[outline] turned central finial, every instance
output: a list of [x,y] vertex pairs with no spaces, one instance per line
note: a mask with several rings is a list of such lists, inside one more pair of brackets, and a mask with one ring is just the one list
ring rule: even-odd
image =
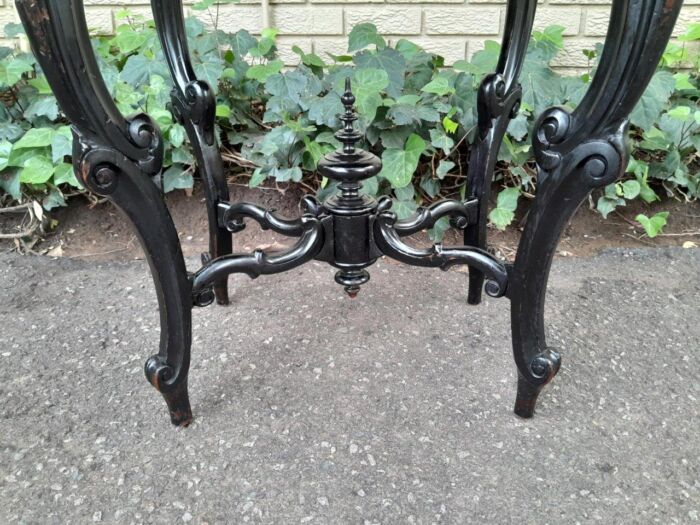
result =
[[345,112],[340,117],[344,127],[335,134],[336,138],[343,143],[343,153],[349,155],[355,153],[355,144],[362,138],[362,134],[354,129],[354,123],[358,118],[354,109],[354,104],[356,100],[351,88],[351,80],[349,76],[345,80],[345,91],[341,97],[341,101],[345,108]]
[[344,196],[351,200],[356,200],[357,194],[361,186],[358,182],[376,175],[381,169],[381,160],[372,154],[355,145],[363,138],[363,134],[355,129],[354,124],[358,119],[354,106],[356,99],[352,92],[350,78],[345,79],[345,91],[341,97],[341,101],[345,109],[343,113],[338,116],[343,125],[335,134],[336,139],[342,143],[342,147],[324,157],[318,164],[320,174],[330,179],[341,183],[340,188]]

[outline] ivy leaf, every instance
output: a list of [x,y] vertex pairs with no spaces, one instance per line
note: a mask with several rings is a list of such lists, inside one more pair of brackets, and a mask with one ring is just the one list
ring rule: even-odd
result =
[[394,200],[393,203],[392,210],[397,216],[399,220],[407,218],[414,214],[417,209],[417,204],[412,200]]
[[18,201],[21,197],[20,178],[19,170],[15,169],[4,169],[0,174],[0,188],[9,194],[13,199]]
[[517,207],[519,197],[520,197],[520,187],[510,187],[501,191],[498,196],[496,208],[493,209],[489,215],[489,218],[492,224],[500,230],[504,230],[512,221],[514,217],[514,213]]
[[667,223],[667,219],[669,215],[669,212],[660,212],[650,218],[643,214],[639,214],[634,219],[641,224],[649,238],[653,238],[662,232]]
[[455,66],[459,67],[458,71],[462,71],[474,74],[480,77],[495,70],[500,55],[501,47],[499,43],[491,40],[484,41],[484,48],[473,55],[470,63],[463,61],[459,61]]
[[510,135],[517,141],[521,141],[527,136],[528,132],[528,120],[526,115],[520,112],[515,118],[511,120],[507,130]]
[[145,44],[149,37],[148,33],[143,31],[135,31],[129,25],[123,26],[116,36],[112,39],[111,44],[119,50],[122,54],[127,55],[140,48]]
[[362,193],[367,194],[374,197],[378,194],[379,188],[379,181],[377,176],[374,176],[366,180],[362,181],[362,187],[360,191]]
[[66,205],[65,199],[63,195],[59,189],[52,187],[49,192],[47,196],[42,200],[42,205],[45,210],[49,211],[54,208],[61,207]]
[[356,107],[358,112],[365,117],[368,122],[372,122],[375,118],[377,109],[382,103],[380,94],[389,84],[389,79],[387,73],[381,69],[367,68],[357,70],[354,75],[353,92],[356,98]]
[[162,131],[168,130],[173,123],[172,117],[172,113],[165,109],[154,109],[150,111],[150,116],[156,123]]
[[6,140],[2,140],[0,143],[0,173],[9,165],[9,158],[12,151],[13,147],[12,143]]
[[477,91],[475,84],[474,77],[468,74],[460,73],[456,78],[454,83],[456,92],[451,98],[450,102],[461,111],[462,116],[458,119],[467,130],[475,121],[475,110],[477,102]]
[[274,168],[271,172],[272,175],[277,181],[282,182],[290,181],[297,182],[301,181],[303,174],[300,168],[295,166],[291,168]]
[[414,173],[417,168],[420,157],[425,149],[426,145],[422,138],[416,134],[412,134],[407,141],[404,149],[396,149],[390,148],[384,151],[382,155],[383,166],[379,176],[383,177],[389,181],[393,188],[402,188],[410,184]]
[[20,171],[20,182],[32,184],[42,184],[48,181],[52,176],[55,169],[53,164],[50,159],[42,155],[38,155],[28,159]]
[[217,104],[215,110],[215,117],[220,118],[228,119],[231,117],[232,113],[231,107],[226,104]]
[[195,73],[198,78],[207,82],[215,94],[217,91],[218,83],[224,69],[224,62],[215,55],[212,55],[210,59],[196,64],[194,66]]
[[171,159],[173,163],[179,163],[187,165],[192,165],[195,161],[193,156],[191,152],[186,148],[177,148],[172,150],[172,159]]
[[538,31],[534,31],[532,36],[535,43],[535,47],[540,49],[544,52],[544,56],[547,62],[556,56],[557,52],[562,49],[564,45],[563,40],[563,34],[565,30],[565,27],[557,25],[552,25],[545,28],[542,32]]
[[163,189],[165,193],[170,192],[176,189],[189,189],[193,187],[193,178],[191,172],[182,168],[184,167],[178,164],[174,164],[163,173]]
[[428,93],[435,94],[439,96],[443,96],[455,92],[454,88],[450,86],[449,79],[444,76],[438,76],[433,78],[430,82],[421,88],[421,91]]
[[396,104],[415,105],[419,103],[421,99],[421,95],[408,94],[400,97],[396,100]]
[[625,201],[618,197],[617,198],[615,184],[610,184],[605,189],[605,194],[598,199],[596,208],[599,213],[605,218],[619,206],[625,206]]
[[72,154],[72,145],[73,139],[71,129],[67,126],[63,126],[58,128],[51,142],[52,160],[54,164],[56,164],[63,161],[64,157]]
[[442,149],[445,155],[449,155],[451,151],[454,146],[454,140],[446,135],[435,129],[431,129],[429,133],[431,140],[431,145],[438,149]]
[[521,82],[523,89],[523,104],[534,109],[534,113],[539,114],[549,107],[561,102],[560,97],[562,92],[561,77],[554,72],[549,65],[549,57],[548,52],[540,47],[531,47],[526,56],[521,75]]
[[514,212],[500,208],[494,208],[489,215],[489,219],[496,228],[500,230],[505,230],[507,226],[511,224],[511,223],[514,218]]
[[0,122],[0,139],[4,140],[8,140],[13,142],[19,139],[25,132],[24,128],[16,124],[9,122]]
[[204,30],[204,26],[202,22],[197,18],[192,16],[185,19],[185,27],[188,38],[193,39],[203,34]]
[[441,160],[438,165],[436,170],[436,174],[441,181],[456,165],[454,162],[446,160]]
[[324,145],[316,141],[312,141],[310,138],[305,136],[303,139],[305,147],[305,151],[308,155],[310,162],[304,164],[306,168],[311,170],[315,170],[319,161],[322,159],[325,154],[331,152],[334,148],[328,144]]
[[143,54],[133,54],[127,60],[120,74],[120,78],[135,88],[149,83],[151,75],[158,75],[164,78],[169,78],[169,72],[164,61],[152,59]]
[[500,192],[497,198],[497,207],[511,211],[515,212],[517,205],[520,195],[520,189],[517,187],[510,187],[505,189]]
[[394,191],[397,200],[401,201],[405,201],[414,200],[416,192],[414,185],[409,185],[399,188],[395,188]]
[[8,161],[8,166],[22,168],[27,160],[37,155],[49,155],[49,147],[39,148],[30,148],[18,149],[14,146],[10,153]]
[[331,128],[338,127],[338,122],[337,115],[343,112],[343,106],[339,96],[334,92],[329,92],[323,97],[313,97],[313,103],[309,104],[309,108],[308,115],[309,119],[319,125],[325,125]]
[[651,125],[643,134],[643,140],[638,143],[638,147],[652,151],[658,150],[667,151],[670,145],[669,141],[665,134],[657,126]]
[[257,41],[246,29],[241,29],[231,36],[229,42],[234,55],[240,58],[244,57],[248,52],[249,50],[257,45]]
[[429,238],[434,242],[440,242],[444,237],[445,232],[450,229],[450,222],[448,217],[443,217],[434,224],[433,228],[429,230]]
[[295,103],[299,103],[302,92],[308,83],[308,79],[304,75],[298,71],[291,71],[283,74],[281,73],[272,74],[265,82],[265,88],[270,94],[290,99]]
[[692,146],[690,139],[693,133],[699,131],[697,126],[689,108],[685,105],[686,111],[683,111],[683,105],[662,115],[658,122],[658,125],[668,143],[671,143],[666,149],[672,148],[674,144],[676,149],[683,150]]
[[421,125],[421,121],[434,122],[439,122],[440,118],[439,112],[433,108],[421,105],[396,104],[389,109],[388,116],[392,121],[398,125]]
[[439,181],[429,176],[421,177],[420,186],[422,190],[430,197],[434,199],[438,196],[441,186]]
[[658,200],[660,200],[658,196],[652,188],[648,185],[647,176],[643,176],[636,175],[638,184],[640,185],[640,196],[644,202],[648,204]]
[[63,184],[68,184],[73,187],[78,188],[82,188],[82,185],[80,184],[75,176],[75,173],[72,165],[67,163],[61,163],[56,166],[54,174],[54,184],[58,185]]
[[12,86],[21,80],[24,74],[33,71],[33,65],[27,60],[20,58],[13,57],[9,62],[10,63],[3,61],[0,65],[0,85],[7,86]]
[[613,212],[621,203],[621,199],[615,198],[610,198],[605,196],[601,196],[597,202],[596,208],[603,218],[607,218],[609,214]]
[[[185,128],[181,125],[176,123],[171,126],[168,132],[168,137],[172,146],[175,148],[180,148],[184,142],[186,135]],[[218,105],[217,107],[217,113],[218,111]]]
[[422,48],[416,44],[408,40],[404,39],[399,39],[394,46],[396,50],[400,52],[407,60],[411,60],[422,52],[424,52]]
[[401,96],[404,85],[406,69],[406,62],[402,55],[394,49],[386,48],[376,53],[365,51],[355,56],[353,60],[360,69],[372,68],[382,70],[387,74],[389,80],[389,84],[386,89],[388,94],[393,98],[397,98]]
[[677,73],[673,75],[675,80],[675,88],[677,91],[686,90],[694,90],[695,86],[690,82],[690,73]]
[[253,173],[250,179],[249,183],[249,187],[254,188],[260,185],[267,178],[268,174],[268,170],[264,168],[256,168]]
[[664,70],[659,70],[652,78],[649,85],[631,115],[631,122],[643,130],[648,130],[659,117],[661,113],[668,103],[670,97],[675,87],[676,81],[671,72]]
[[4,26],[4,31],[5,37],[9,38],[13,38],[17,36],[26,34],[23,25],[19,23],[9,23]]
[[312,53],[306,54],[300,47],[296,45],[292,47],[292,51],[296,54],[300,56],[302,63],[307,66],[321,68],[325,67],[325,62],[317,55]]
[[679,40],[684,41],[689,41],[700,40],[700,23],[691,23],[688,27],[686,32],[684,35],[680,36]]
[[458,127],[458,123],[452,120],[446,116],[447,117],[444,117],[442,122],[443,126],[448,133],[453,134],[457,131]]
[[280,72],[284,64],[281,60],[272,60],[266,64],[256,65],[249,68],[246,72],[246,77],[264,83],[271,76]]
[[628,180],[621,183],[622,191],[622,195],[625,199],[630,200],[634,199],[640,195],[641,190],[641,186],[638,181],[634,180]]
[[48,96],[44,96],[34,99],[26,109],[24,113],[24,117],[31,120],[35,119],[37,117],[45,117],[52,121],[56,120],[58,118],[59,110],[55,97],[50,95]]
[[383,37],[378,34],[376,26],[370,23],[362,23],[354,26],[349,35],[348,52],[354,52],[364,48],[370,45],[375,45],[379,51],[387,46]]
[[14,149],[17,150],[25,148],[31,148],[42,147],[51,145],[56,131],[51,128],[45,127],[43,128],[34,128],[27,131],[21,139],[14,144]]
[[688,106],[676,106],[667,112],[668,116],[674,119],[684,121],[688,120],[691,116],[691,108]]

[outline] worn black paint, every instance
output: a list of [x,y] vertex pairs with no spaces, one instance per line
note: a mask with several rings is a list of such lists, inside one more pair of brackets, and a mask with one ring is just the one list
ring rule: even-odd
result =
[[[382,164],[377,157],[355,146],[361,136],[354,128],[354,99],[349,81],[342,99],[347,111],[341,116],[344,126],[336,135],[344,146],[319,162],[319,173],[338,182],[339,191],[321,204],[310,196],[302,200],[303,215],[297,219],[284,219],[251,203],[231,203],[214,130],[215,100],[210,86],[195,77],[187,48],[181,1],[151,0],[156,24],[174,82],[171,109],[188,133],[204,183],[209,221],[210,252],[202,255],[202,267],[192,275],[186,271],[178,236],[162,197],[150,178],[162,171],[162,141],[156,125],[146,114],[123,118],[108,94],[90,45],[82,0],[15,0],[30,42],[63,111],[73,124],[75,173],[88,189],[113,201],[136,226],[152,271],[160,308],[161,336],[159,352],[145,363],[146,378],[165,396],[174,425],[187,425],[192,419],[187,390],[191,337],[191,307],[228,303],[227,278],[231,273],[244,273],[252,277],[286,271],[317,258],[339,268],[335,279],[353,297],[369,279],[368,269],[382,254],[412,265],[446,269],[459,263],[470,267],[468,303],[479,304],[485,278],[488,295],[510,298],[514,356],[519,374],[515,412],[522,417],[532,417],[539,391],[559,371],[560,354],[546,345],[544,333],[544,301],[551,261],[562,231],[577,207],[591,192],[620,178],[630,157],[625,142],[629,116],[653,74],[680,11],[682,0],[614,0],[609,31],[597,73],[580,106],[572,113],[557,107],[544,112],[536,125],[533,144],[539,170],[538,191],[513,265],[506,265],[487,251],[487,213],[490,187],[498,152],[510,119],[517,113],[522,91],[518,82],[536,10],[536,0],[509,0],[503,47],[496,71],[483,80],[478,95],[478,130],[469,162],[468,182],[469,196],[465,201],[443,201],[418,211],[414,217],[398,221],[387,198],[377,201],[361,192],[362,181],[379,173]],[[297,238],[296,244],[281,253],[232,254],[231,234],[245,228],[245,219],[253,219],[266,229]],[[453,227],[465,230],[465,246],[414,249],[400,238],[433,226],[441,217],[449,217]]]

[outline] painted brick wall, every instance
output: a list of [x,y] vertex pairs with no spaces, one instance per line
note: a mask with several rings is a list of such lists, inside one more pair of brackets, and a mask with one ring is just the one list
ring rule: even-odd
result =
[[[271,0],[270,13],[270,24],[280,30],[279,45],[281,54],[289,64],[297,64],[298,58],[289,51],[294,44],[308,52],[341,54],[346,51],[348,33],[356,23],[373,22],[389,40],[408,38],[429,50],[443,55],[449,63],[469,57],[481,48],[485,39],[498,39],[505,22],[506,0]],[[591,48],[594,43],[602,41],[606,32],[611,0],[540,0],[536,21],[536,28],[557,24],[565,27],[566,49],[557,59],[557,67],[570,69],[587,67],[587,62],[581,50]],[[111,33],[114,27],[113,10],[120,6],[127,6],[134,11],[150,17],[150,7],[147,0],[85,0],[90,27],[102,33]],[[227,32],[244,28],[256,34],[262,27],[261,6],[254,0],[243,0],[241,4],[220,6],[219,27]],[[686,0],[675,34],[682,33],[690,22],[700,22],[700,0]],[[0,0],[0,26],[18,20],[11,0]],[[206,23],[211,25],[211,17],[206,13],[194,12]]]

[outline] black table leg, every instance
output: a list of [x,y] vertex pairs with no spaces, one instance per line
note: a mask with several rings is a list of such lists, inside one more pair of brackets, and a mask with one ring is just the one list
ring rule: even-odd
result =
[[111,200],[134,225],[138,233],[153,276],[159,305],[161,330],[159,353],[147,361],[145,368],[147,378],[162,394],[168,404],[173,424],[186,426],[192,419],[187,389],[191,339],[191,288],[177,233],[159,190],[150,178],[161,171],[163,150],[160,133],[153,121],[144,114],[125,119],[116,108],[104,83],[93,53],[85,20],[83,0],[17,0],[16,4],[34,52],[61,107],[73,124],[74,141],[73,160],[76,175],[88,189]]
[[595,188],[600,188],[614,182],[623,175],[629,160],[629,151],[627,146],[628,116],[637,103],[655,71],[670,36],[683,0],[614,0],[609,29],[599,66],[589,89],[579,106],[571,113],[562,108],[550,108],[539,118],[533,140],[539,175],[537,195],[522,237],[510,277],[509,290],[514,355],[519,374],[515,413],[523,417],[532,417],[540,390],[556,375],[560,365],[559,353],[546,345],[544,325],[545,296],[551,262],[563,230],[578,207]]
[[[470,198],[478,201],[478,219],[466,228],[464,237],[466,246],[474,246],[481,249],[487,249],[487,228],[490,191],[495,167],[502,142],[511,119],[517,115],[520,106],[522,91],[518,78],[521,71],[530,37],[537,4],[537,0],[509,0],[505,30],[500,56],[496,72],[485,77],[481,84],[478,94],[478,131],[471,150],[469,162],[467,187]],[[469,280],[468,303],[475,305],[481,303],[485,275],[475,267],[469,267]]]
[[[231,234],[227,229],[220,226],[217,220],[217,205],[221,202],[229,202],[229,193],[218,142],[215,135],[215,117],[216,101],[212,88],[206,82],[197,79],[192,66],[187,43],[181,0],[150,0],[158,34],[175,84],[171,95],[173,112],[177,120],[184,125],[195,154],[197,166],[204,185],[208,216],[210,252],[203,259],[212,259],[232,253],[232,241]],[[214,290],[218,304],[224,305],[229,303],[227,278],[214,283]]]

